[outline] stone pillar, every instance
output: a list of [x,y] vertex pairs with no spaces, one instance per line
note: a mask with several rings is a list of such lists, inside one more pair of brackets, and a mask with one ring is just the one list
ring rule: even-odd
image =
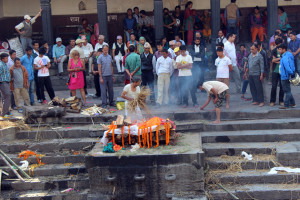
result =
[[105,36],[105,41],[108,42],[109,40],[108,34],[107,17],[107,4],[106,0],[97,0],[97,8],[98,16],[99,30],[99,34]]
[[48,44],[52,45],[53,43],[53,32],[52,19],[51,4],[51,0],[40,0],[41,8],[43,9],[42,14],[42,22],[43,40],[44,40],[48,42]]
[[275,34],[274,33],[277,27],[278,23],[278,12],[277,14],[278,6],[278,0],[267,0],[267,12],[268,22],[267,29],[268,33],[268,38],[273,37],[271,36]]
[[154,0],[154,16],[155,32],[155,41],[158,42],[162,38],[164,34],[163,25],[163,1],[161,0]]
[[214,59],[216,56],[216,41],[219,29],[220,29],[220,0],[210,0],[211,6],[211,29],[212,33],[211,38],[211,43],[212,47],[213,57]]

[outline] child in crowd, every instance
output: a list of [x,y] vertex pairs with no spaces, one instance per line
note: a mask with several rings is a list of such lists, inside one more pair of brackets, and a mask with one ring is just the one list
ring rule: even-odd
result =
[[[229,74],[232,70],[232,63],[230,59],[226,56],[224,55],[223,50],[220,46],[217,50],[217,53],[218,57],[215,62],[215,65],[217,68],[216,80],[225,83],[229,88]],[[229,108],[229,96],[230,98],[229,90],[226,95],[226,108]]]
[[21,114],[23,111],[20,107],[20,98],[22,97],[25,103],[23,104],[30,107],[29,92],[28,94],[29,82],[28,84],[29,75],[25,67],[21,65],[21,62],[19,58],[15,58],[14,60],[14,64],[10,69],[10,73],[12,78],[10,84],[10,90],[13,91],[16,107],[19,111]]
[[37,71],[38,69],[38,82],[40,86],[41,97],[43,101],[43,104],[47,104],[47,101],[45,97],[44,91],[44,87],[46,87],[46,89],[51,100],[55,97],[55,94],[52,85],[49,72],[49,68],[51,67],[50,60],[48,56],[45,56],[46,51],[44,48],[40,48],[39,51],[39,55],[34,60],[34,67]]

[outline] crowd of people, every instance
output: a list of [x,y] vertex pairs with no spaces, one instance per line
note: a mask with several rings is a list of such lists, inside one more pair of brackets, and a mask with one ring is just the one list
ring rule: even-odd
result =
[[[241,94],[241,100],[252,101],[252,105],[264,106],[270,95],[270,106],[274,106],[276,102],[276,93],[278,84],[280,85],[279,100],[280,108],[285,109],[296,106],[291,92],[289,79],[295,77],[295,71],[300,72],[300,40],[295,32],[291,30],[286,19],[285,23],[279,14],[279,28],[270,40],[271,57],[263,47],[263,23],[258,7],[254,8],[254,13],[251,17],[252,43],[249,55],[245,44],[239,44],[240,51],[236,51],[237,28],[239,24],[239,10],[234,0],[225,9],[224,17],[227,30],[219,30],[216,42],[217,57],[214,63],[216,70],[216,80],[204,82],[205,72],[207,67],[206,44],[211,33],[210,28],[210,19],[208,11],[204,11],[203,16],[191,9],[194,3],[188,2],[183,16],[181,16],[180,6],[176,6],[174,15],[170,15],[168,9],[164,8],[164,26],[165,36],[153,46],[154,37],[151,31],[154,27],[153,20],[142,11],[137,8],[129,9],[123,23],[127,42],[124,42],[120,34],[110,49],[103,35],[95,36],[98,29],[97,24],[93,27],[89,25],[87,20],[83,18],[83,24],[78,28],[79,37],[75,39],[71,38],[68,46],[64,46],[60,37],[56,37],[56,44],[52,47],[46,42],[31,41],[32,25],[40,14],[42,10],[32,19],[26,15],[23,22],[15,27],[21,35],[21,41],[25,55],[21,58],[16,58],[16,50],[10,50],[9,54],[1,53],[0,76],[0,89],[3,101],[2,117],[10,117],[10,107],[21,112],[20,100],[22,96],[25,106],[36,105],[34,92],[38,103],[48,104],[43,90],[46,88],[50,100],[55,97],[55,92],[52,86],[49,69],[55,65],[58,69],[58,76],[63,76],[63,63],[68,62],[67,70],[69,74],[68,85],[72,96],[76,96],[77,89],[80,93],[85,106],[86,104],[86,74],[94,75],[95,93],[94,97],[102,99],[102,107],[115,106],[114,97],[114,62],[119,74],[124,74],[124,81],[125,87],[121,96],[126,100],[125,108],[126,113],[130,114],[126,107],[127,103],[135,98],[136,94],[140,92],[139,85],[149,87],[152,91],[150,98],[150,103],[157,106],[176,104],[185,108],[189,106],[189,96],[191,96],[192,107],[198,108],[199,104],[196,95],[197,89],[204,90],[209,94],[206,103],[199,108],[203,110],[212,99],[216,107],[217,119],[215,123],[220,123],[220,113],[223,101],[226,101],[226,109],[230,106],[230,99],[229,84],[231,79],[234,83],[236,93]],[[249,83],[252,98],[246,98],[245,94]],[[268,82],[272,84],[271,94],[265,89]],[[181,37],[180,32],[183,28],[185,35],[185,42]],[[157,82],[157,93],[154,92],[155,79]],[[53,59],[53,65],[49,62]]]

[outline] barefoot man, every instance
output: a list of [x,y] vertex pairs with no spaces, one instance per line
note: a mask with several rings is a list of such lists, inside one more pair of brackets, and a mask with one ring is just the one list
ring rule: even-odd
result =
[[[205,90],[208,94],[208,98],[206,102],[203,106],[200,107],[200,110],[204,110],[204,108],[208,105],[212,98],[216,109],[215,108],[217,118],[215,119],[217,120],[212,123],[220,123],[220,116],[222,104],[226,97],[229,90],[229,87],[224,83],[217,81],[206,81],[208,82],[204,82],[202,86],[200,86],[201,91],[202,90]],[[227,100],[226,107],[230,108]]]

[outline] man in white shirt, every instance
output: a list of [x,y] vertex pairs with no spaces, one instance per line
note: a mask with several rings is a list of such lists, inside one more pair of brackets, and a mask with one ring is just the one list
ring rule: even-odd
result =
[[8,61],[7,66],[9,70],[14,64],[14,61],[16,57],[16,51],[14,50],[10,50],[9,53]]
[[221,43],[225,44],[227,41],[226,37],[224,35],[222,30],[219,30],[218,33],[218,38],[216,40],[216,44],[217,46],[220,42]]
[[123,63],[123,57],[124,57],[127,50],[127,47],[125,43],[123,43],[122,38],[123,37],[119,35],[118,37],[117,35],[117,42],[115,43],[113,43],[112,52],[113,56],[113,60],[117,63],[116,64],[118,72],[119,73],[123,73],[125,69],[124,70]]
[[236,88],[236,93],[240,94],[241,92],[241,87],[240,72],[237,66],[236,50],[234,42],[236,37],[235,34],[229,34],[227,43],[226,41],[224,45],[224,47],[225,55],[230,59],[232,63],[232,67],[231,76],[234,82],[235,82]]
[[45,87],[47,91],[51,101],[55,96],[50,77],[49,69],[51,66],[49,57],[45,56],[46,51],[45,48],[41,48],[39,51],[39,56],[34,59],[34,66],[35,70],[38,70],[38,81],[40,88],[41,95],[41,99],[43,102],[43,104],[47,104],[47,101],[44,94],[44,89]]
[[25,55],[25,50],[27,47],[28,46],[32,47],[32,38],[31,40],[32,32],[32,24],[34,24],[36,20],[39,16],[41,16],[42,9],[40,9],[39,13],[34,17],[32,19],[29,15],[25,15],[24,17],[24,21],[19,24],[16,27],[15,25],[15,30],[19,33],[20,37],[20,39],[22,46],[23,52]]
[[200,89],[206,91],[208,95],[208,98],[206,102],[203,106],[200,107],[200,110],[204,110],[204,108],[208,105],[211,100],[212,98],[215,105],[216,115],[216,121],[212,122],[215,123],[220,123],[220,117],[222,104],[225,99],[226,96],[229,89],[229,87],[225,84],[221,82],[217,81],[206,81],[208,82],[204,82],[202,86],[200,86]]
[[193,61],[191,56],[186,54],[186,47],[185,45],[181,45],[180,48],[181,53],[176,59],[176,65],[179,72],[178,77],[179,75],[179,84],[181,89],[181,93],[183,104],[183,108],[186,108],[188,105],[188,92],[190,91],[193,103],[195,107],[198,105],[197,100],[195,93],[195,90],[193,90],[194,83],[193,85],[192,81],[192,72],[191,70],[193,66]]
[[81,48],[84,42],[84,40],[80,39],[78,39],[75,41],[76,45],[70,52],[70,57],[68,58],[71,58],[72,53],[74,50],[78,51],[79,55],[80,55],[80,59],[84,59],[85,57],[83,49]]
[[168,51],[171,55],[173,60],[176,56],[176,54],[174,53],[175,45],[175,41],[173,40],[172,39],[169,43],[169,47]]
[[157,59],[156,66],[156,72],[158,76],[158,84],[157,82],[158,90],[157,104],[161,106],[164,102],[165,105],[169,103],[169,98],[168,96],[169,94],[170,78],[174,70],[173,65],[173,60],[168,56],[168,52],[165,48],[162,52],[163,56],[162,56]]
[[84,53],[84,57],[85,63],[88,63],[89,65],[89,74],[92,75],[92,68],[93,60],[92,56],[93,52],[93,46],[89,43],[88,42],[86,38],[85,37],[81,39],[85,40],[84,41],[83,44],[81,48],[83,49]]
[[[224,55],[223,50],[220,46],[217,50],[217,53],[218,57],[215,62],[215,66],[217,67],[216,80],[224,83],[229,87],[229,81],[230,83],[229,74],[232,69],[232,63],[230,59],[226,56]],[[226,108],[229,108],[229,97],[230,99],[229,89],[226,96]]]
[[108,46],[108,45],[105,41],[104,43],[105,37],[104,35],[99,35],[99,41],[95,46],[94,52],[95,50],[95,52],[99,51],[97,50],[104,47],[102,46]]

